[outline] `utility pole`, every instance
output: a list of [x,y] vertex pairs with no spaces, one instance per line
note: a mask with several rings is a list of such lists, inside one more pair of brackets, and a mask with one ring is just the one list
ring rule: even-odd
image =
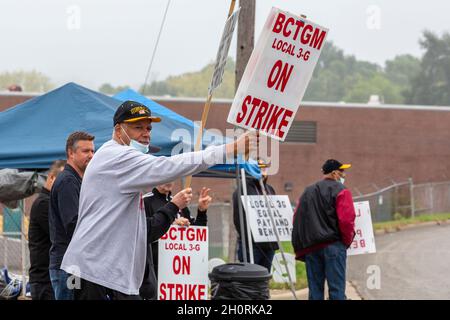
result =
[[235,73],[235,90],[237,90],[246,66],[252,52],[254,45],[255,14],[255,0],[240,0],[239,3],[241,10],[239,16],[237,33],[238,31],[237,44],[236,64]]
[[[254,44],[255,7],[255,0],[239,0],[240,11],[237,31],[238,35],[237,40],[236,67],[235,65],[235,91],[237,90],[248,61],[253,50]],[[236,241],[235,232],[232,232],[232,228],[230,228],[229,239],[229,261],[233,263],[236,250]],[[236,171],[236,186],[238,190],[238,194],[241,195],[239,166],[237,166]],[[240,195],[237,199],[240,200]]]

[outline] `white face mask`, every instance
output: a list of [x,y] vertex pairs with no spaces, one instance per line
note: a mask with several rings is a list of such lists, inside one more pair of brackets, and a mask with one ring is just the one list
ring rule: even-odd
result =
[[[147,154],[149,150],[149,146],[148,144],[146,145],[139,142],[130,138],[121,125],[121,128],[122,130],[130,141],[130,142],[129,146],[145,154]],[[122,143],[124,143],[122,139]]]

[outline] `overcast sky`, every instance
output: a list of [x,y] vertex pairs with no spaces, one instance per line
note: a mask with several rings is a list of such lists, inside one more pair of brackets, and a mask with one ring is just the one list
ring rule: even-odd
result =
[[[136,88],[143,82],[168,0],[0,0],[0,72],[19,70],[38,70],[50,77],[57,86],[72,81],[96,89],[103,83],[108,82],[114,85],[131,85]],[[440,33],[450,30],[449,14],[450,2],[445,0],[278,0],[256,0],[256,39],[272,6],[294,13],[307,15],[309,19],[330,29],[328,38],[348,54],[354,54],[358,58],[381,64],[399,54],[409,53],[419,57],[422,53],[418,41],[424,29]],[[168,76],[198,70],[214,59],[228,10],[230,0],[171,0],[167,18],[153,65],[151,78],[161,80]],[[235,57],[235,38],[229,54]]]

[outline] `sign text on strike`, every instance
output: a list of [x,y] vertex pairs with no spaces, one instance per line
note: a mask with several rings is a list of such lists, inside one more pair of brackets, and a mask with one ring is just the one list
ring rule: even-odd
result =
[[207,297],[207,289],[206,285],[200,284],[191,284],[169,283],[161,283],[159,288],[159,292],[160,300],[205,300]]
[[[281,138],[283,138],[285,134],[285,128],[289,123],[288,121],[294,112],[284,107],[278,106],[269,102],[256,97],[252,97],[251,95],[247,95],[243,101],[241,108],[237,115],[236,120],[237,124],[242,124],[246,126],[250,126],[256,129],[269,133],[274,134]],[[254,114],[255,116],[251,124],[250,121]]]

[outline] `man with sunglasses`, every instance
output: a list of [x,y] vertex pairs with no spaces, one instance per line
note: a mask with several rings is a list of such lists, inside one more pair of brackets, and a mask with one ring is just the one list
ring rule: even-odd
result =
[[346,175],[345,170],[350,168],[351,164],[343,164],[336,160],[330,158],[322,165],[323,179],[315,184],[307,187],[300,198],[295,212],[293,224],[292,242],[296,255],[296,259],[305,262],[308,282],[310,300],[323,300],[325,279],[329,288],[329,300],[345,300],[347,248],[351,245],[355,235],[354,227],[355,215],[354,207],[351,193],[344,185]]

